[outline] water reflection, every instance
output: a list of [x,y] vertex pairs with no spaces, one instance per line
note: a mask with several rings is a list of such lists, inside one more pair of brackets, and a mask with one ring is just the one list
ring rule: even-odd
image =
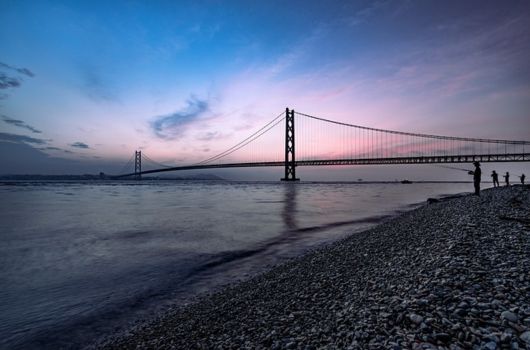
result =
[[284,203],[282,213],[282,218],[287,231],[295,231],[299,229],[298,223],[296,218],[297,206],[297,199],[298,185],[294,183],[284,183]]

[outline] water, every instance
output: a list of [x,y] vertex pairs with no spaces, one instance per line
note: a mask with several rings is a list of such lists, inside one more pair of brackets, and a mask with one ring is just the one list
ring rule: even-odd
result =
[[470,190],[470,184],[429,184],[261,183],[143,181],[145,182],[76,182],[13,182],[0,184],[0,342],[0,348],[77,348],[122,328],[134,320],[148,318],[170,306],[189,302],[193,296],[249,276],[320,245],[374,225],[382,219],[407,209],[431,197]]

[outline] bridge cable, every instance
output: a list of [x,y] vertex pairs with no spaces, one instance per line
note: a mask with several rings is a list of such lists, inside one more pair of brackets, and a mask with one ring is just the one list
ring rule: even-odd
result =
[[193,165],[200,165],[208,163],[214,161],[232,153],[237,150],[249,143],[253,141],[279,123],[277,122],[269,128],[264,132],[258,135],[258,136],[246,143],[245,142],[255,136],[263,130],[268,127],[276,121],[285,114],[285,111],[281,113],[271,121],[261,128],[246,138],[235,145],[226,150],[225,151],[213,156]]
[[129,168],[132,163],[133,158],[134,160],[134,156],[135,155],[131,156],[125,165],[123,166],[119,172],[119,174],[123,173],[127,168]]
[[143,153],[142,152],[142,157],[143,157],[148,161],[155,165],[165,168],[170,168],[175,166],[166,165],[161,163],[155,161]]
[[[263,130],[260,134],[256,135],[251,139],[240,145],[237,148],[233,149],[235,146],[230,149],[232,150],[223,152],[224,154],[218,156],[213,159],[208,160],[208,162],[215,161],[236,151],[247,145],[257,139],[261,136],[269,131],[274,127],[284,120],[286,118],[281,118],[281,119],[275,122],[275,123],[265,130]],[[205,161],[202,162],[194,165],[204,165],[205,163],[204,164]]]
[[438,139],[451,140],[472,142],[493,143],[497,143],[517,145],[530,145],[530,141],[518,141],[495,139],[487,139],[473,138],[457,137],[437,135],[414,133],[405,132],[392,130],[388,130],[368,127],[335,121],[295,111],[296,114],[317,120],[344,126],[352,127],[369,131],[373,131],[382,132],[400,135],[427,138]]

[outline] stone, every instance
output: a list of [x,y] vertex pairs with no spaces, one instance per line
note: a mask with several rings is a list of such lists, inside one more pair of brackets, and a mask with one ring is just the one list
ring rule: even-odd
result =
[[296,342],[290,342],[286,344],[286,349],[295,349],[296,347]]
[[489,342],[484,345],[484,349],[490,350],[494,350],[497,349],[497,344],[495,342],[491,341]]
[[519,337],[524,343],[525,341],[525,343],[530,345],[530,331],[526,331],[522,333]]
[[503,332],[501,335],[500,340],[502,343],[509,343],[512,337],[512,335],[511,334],[507,332]]
[[423,321],[423,317],[419,315],[415,314],[410,314],[409,317],[410,320],[414,323],[418,325],[422,323]]
[[518,316],[514,313],[510,311],[503,311],[501,314],[501,318],[505,319],[511,322],[517,322],[518,318]]

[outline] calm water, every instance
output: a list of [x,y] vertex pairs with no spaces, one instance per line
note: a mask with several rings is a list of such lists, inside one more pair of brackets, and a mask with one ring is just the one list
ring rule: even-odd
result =
[[345,235],[374,225],[382,218],[410,208],[429,197],[469,191],[472,184],[379,184],[182,182],[144,182],[138,183],[61,183],[45,182],[0,184],[0,348],[35,348],[80,347],[135,320],[150,317],[156,312],[189,300],[195,295],[244,278],[316,246],[339,239]]

